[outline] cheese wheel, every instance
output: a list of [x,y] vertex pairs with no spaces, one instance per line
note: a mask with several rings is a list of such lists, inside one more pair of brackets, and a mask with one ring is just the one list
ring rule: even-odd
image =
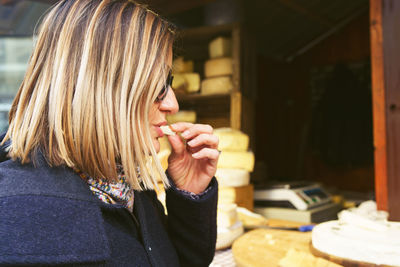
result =
[[237,210],[237,205],[233,203],[223,204],[225,203],[219,203],[217,209],[217,227],[229,227],[236,223],[238,221]]
[[222,151],[219,157],[218,163],[217,164],[217,168],[223,168],[232,169],[234,168],[248,170],[246,171],[252,172],[254,168],[254,164],[255,160],[253,152],[249,151],[245,152],[227,151]]
[[183,57],[177,57],[173,62],[173,64],[172,69],[174,74],[181,73],[188,73],[193,72],[194,69],[193,64],[194,66],[193,61],[184,61]]
[[254,196],[254,187],[251,183],[250,185],[238,187],[223,187],[219,188],[218,197],[218,202],[221,204],[236,203],[239,207],[243,207],[249,210],[253,210],[254,204],[254,200],[253,202]]
[[178,74],[174,74],[174,78],[172,84],[172,88],[175,89],[180,90],[184,90],[189,93],[196,92],[200,90],[200,75],[197,73],[176,73]]
[[177,113],[165,116],[169,124],[172,124],[178,122],[187,122],[194,123],[196,122],[196,118],[197,116],[195,111],[189,111],[181,110],[183,111],[178,111]]
[[222,187],[236,187],[248,185],[250,181],[250,174],[248,171],[241,169],[227,169],[219,168],[221,169],[217,169],[215,176],[217,178],[219,186]]
[[218,37],[210,42],[209,45],[209,52],[210,58],[225,57],[231,56],[232,52],[232,42],[230,38],[222,37]]
[[231,92],[233,87],[231,76],[223,76],[221,77],[217,77],[205,79],[201,82],[201,94],[204,95],[221,94],[225,94]]
[[214,130],[214,134],[219,137],[219,142],[218,149],[221,151],[247,151],[249,144],[249,136],[240,131],[225,127],[223,128],[218,128]]
[[209,78],[212,77],[221,76],[232,75],[233,73],[232,58],[228,57],[223,57],[225,58],[221,58],[211,59],[205,62],[205,77]]

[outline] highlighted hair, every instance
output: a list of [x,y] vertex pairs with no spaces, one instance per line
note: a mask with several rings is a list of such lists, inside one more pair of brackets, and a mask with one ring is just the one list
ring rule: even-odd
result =
[[165,185],[169,185],[153,146],[150,134],[148,115],[151,106],[165,83],[168,73],[167,59],[171,52],[174,36],[172,25],[160,18],[157,14],[134,2],[126,0],[62,0],[47,15],[39,28],[38,39],[24,79],[15,98],[10,111],[9,128],[3,143],[7,140],[12,140],[9,153],[13,160],[19,160],[23,163],[34,161],[36,153],[41,152],[51,166],[65,165],[81,170],[94,178],[115,181],[117,177],[117,165],[121,164],[128,181],[134,189],[140,190],[156,188],[157,173],[159,173]]

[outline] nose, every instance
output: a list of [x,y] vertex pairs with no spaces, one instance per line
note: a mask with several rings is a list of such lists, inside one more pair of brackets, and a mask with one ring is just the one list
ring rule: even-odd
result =
[[161,102],[159,108],[160,111],[166,112],[170,114],[175,114],[179,109],[179,105],[176,98],[174,91],[173,92],[172,88],[169,88],[168,92],[166,96]]

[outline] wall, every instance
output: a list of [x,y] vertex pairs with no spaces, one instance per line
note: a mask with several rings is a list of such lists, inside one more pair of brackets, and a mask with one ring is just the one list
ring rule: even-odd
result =
[[[262,56],[258,56],[258,100],[256,106],[256,119],[257,125],[256,136],[257,150],[256,157],[258,161],[264,161],[267,166],[268,180],[289,180],[302,179],[319,181],[339,189],[365,192],[374,190],[373,165],[368,163],[355,166],[333,166],[325,162],[320,155],[314,153],[310,145],[310,138],[313,120],[318,114],[313,113],[313,100],[310,88],[310,73],[315,69],[328,67],[339,63],[352,64],[369,62],[370,53],[369,36],[369,19],[367,11],[336,33],[291,62],[278,62]],[[372,147],[372,143],[365,142],[365,146]]]

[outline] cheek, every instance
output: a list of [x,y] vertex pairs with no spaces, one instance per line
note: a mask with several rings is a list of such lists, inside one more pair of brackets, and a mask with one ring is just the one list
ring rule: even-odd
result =
[[156,122],[157,114],[158,110],[158,106],[157,104],[153,104],[150,109],[148,117],[149,119],[150,124],[152,124],[152,122]]

